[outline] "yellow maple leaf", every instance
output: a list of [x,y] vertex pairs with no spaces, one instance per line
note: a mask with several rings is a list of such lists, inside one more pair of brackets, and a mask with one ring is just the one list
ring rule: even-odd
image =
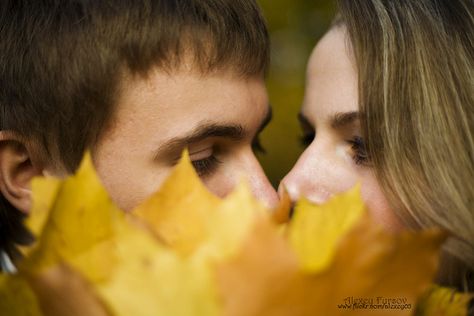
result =
[[[94,290],[81,274],[65,265],[59,264],[47,268],[33,275],[28,275],[25,279],[31,287],[35,294],[41,309],[44,315],[51,316],[81,316],[85,315],[90,316],[109,316],[108,311]],[[24,278],[26,275],[19,275]],[[14,313],[8,315],[17,315]]]
[[417,307],[416,316],[467,316],[469,302],[474,298],[474,294],[456,292],[455,290],[438,286],[432,286],[421,298]]
[[196,244],[207,238],[207,230],[206,226],[207,222],[203,220],[210,212],[214,211],[220,201],[206,189],[197,176],[189,160],[189,157],[186,152],[183,157],[166,181],[162,185],[161,189],[133,211],[133,214],[144,220],[158,237],[184,255],[190,253],[194,248]]
[[55,202],[60,188],[61,188],[61,180],[54,178],[38,178],[33,179],[31,184],[32,198],[33,201],[32,208],[28,217],[26,218],[25,223],[34,236],[40,236],[41,234]]
[[0,274],[0,311],[2,315],[23,316],[40,316],[42,315],[36,296],[27,281],[23,278],[18,276],[4,275]]
[[[241,252],[233,260],[220,264],[218,271],[218,278],[220,294],[224,302],[224,316],[242,315],[344,315],[348,312],[352,315],[394,315],[411,315],[414,310],[417,299],[429,285],[436,271],[440,246],[445,238],[445,234],[438,231],[414,232],[407,232],[400,234],[390,234],[384,231],[364,211],[357,222],[348,211],[304,204],[304,219],[310,222],[309,227],[315,231],[292,232],[300,235],[289,242],[278,235],[269,223],[262,222],[248,238]],[[330,205],[340,207],[339,202],[349,210],[353,210],[347,199],[354,199],[355,204],[359,202],[354,190],[332,200]],[[321,242],[329,242],[335,249],[327,250],[326,246],[319,243],[318,230],[324,235]],[[383,299],[394,299],[399,301],[387,307]],[[335,228],[338,232],[326,232],[327,226]],[[332,212],[339,212],[340,216],[327,216]],[[301,229],[298,222],[290,229]],[[325,262],[314,266],[307,265],[314,262]],[[324,260],[320,259],[318,251],[322,251]],[[364,306],[366,299],[370,306]],[[344,224],[352,220],[353,224]],[[344,229],[349,231],[343,234]],[[341,229],[343,225],[349,226]]]
[[218,198],[210,193],[200,180],[191,163],[186,152],[171,175],[164,183],[160,190],[135,209],[132,213],[142,220],[161,240],[184,256],[192,254],[198,250],[205,251],[210,255],[218,257],[225,257],[231,254],[236,249],[251,227],[255,217],[268,212],[261,203],[254,198],[244,180],[240,183],[234,191],[224,200]]
[[271,217],[274,222],[281,225],[281,227],[285,228],[285,226],[284,225],[288,223],[291,218],[292,212],[293,211],[291,207],[292,203],[291,198],[286,189],[284,188],[282,193],[280,197],[280,200],[277,206],[270,212],[272,213]]
[[99,281],[110,275],[114,254],[112,239],[117,221],[123,220],[124,213],[116,207],[107,194],[94,170],[90,156],[87,153],[76,174],[60,182],[45,178],[38,178],[33,183],[33,190],[37,191],[33,195],[34,202],[33,213],[37,210],[38,215],[32,213],[31,220],[26,223],[32,231],[39,233],[37,242],[34,246],[28,259],[24,263],[23,270],[32,273],[36,273],[55,264],[66,262],[83,273],[90,280]]
[[[436,231],[388,234],[370,219],[365,211],[357,189],[334,199],[324,206],[315,206],[303,201],[297,206],[295,217],[288,229],[288,238],[279,233],[274,221],[283,222],[288,215],[288,201],[272,216],[252,195],[244,181],[226,199],[219,199],[207,191],[185,155],[161,189],[130,214],[126,215],[113,204],[96,175],[89,156],[85,158],[76,175],[64,180],[39,179],[33,185],[35,205],[29,224],[32,230],[39,235],[38,241],[19,267],[19,275],[0,280],[0,306],[12,311],[11,315],[21,315],[22,308],[12,306],[19,301],[8,299],[6,284],[15,278],[24,289],[17,293],[27,301],[31,300],[32,289],[45,315],[188,315],[337,315],[348,314],[342,307],[348,297],[401,297],[411,305],[428,285],[436,269],[438,252],[444,235]],[[376,310],[373,315],[393,315],[393,310]],[[351,315],[366,315],[367,309],[350,310]],[[398,314],[409,315],[413,308],[406,308]]]
[[136,316],[157,315],[217,315],[218,307],[215,288],[212,281],[211,267],[204,258],[184,258],[179,254],[163,247],[151,234],[132,225],[124,225],[118,235],[116,241],[118,263],[109,280],[95,285],[96,290],[113,315],[118,316],[138,315]]
[[[79,283],[89,284],[90,290],[96,294],[88,296],[98,297],[102,305],[114,315],[149,315],[151,311],[166,315],[188,315],[198,312],[205,315],[215,315],[218,305],[213,284],[209,260],[203,255],[185,261],[176,252],[165,249],[159,239],[134,218],[128,217],[113,204],[100,182],[94,170],[90,157],[86,155],[76,175],[63,181],[48,179],[37,179],[33,186],[35,201],[34,216],[27,222],[31,230],[39,234],[37,243],[20,266],[21,279],[35,285],[40,302],[46,307],[46,314],[62,315],[60,311],[70,308],[79,308],[79,312],[95,310],[74,304],[76,299],[63,296],[58,289],[66,288],[67,284],[58,281],[58,271],[67,280],[73,280],[72,275],[79,277]],[[176,171],[195,172],[185,157]],[[66,263],[75,271],[69,272],[61,268]],[[165,182],[164,189],[173,184],[176,178],[170,177],[171,184]],[[190,191],[177,191],[185,197]],[[194,203],[202,195],[193,196]],[[154,227],[151,222],[146,222],[147,227]],[[197,181],[189,188],[194,191]],[[175,300],[178,296],[181,301],[179,305]],[[56,301],[60,306],[51,303]],[[183,240],[187,236],[185,230]]]
[[300,200],[296,206],[294,216],[289,226],[289,240],[300,260],[304,269],[311,272],[315,272],[320,271],[328,267],[337,248],[337,242],[353,227],[356,222],[360,220],[365,210],[365,206],[360,195],[360,186],[356,186],[351,190],[346,193],[335,196],[327,202],[321,205],[312,204],[308,200],[304,199]]

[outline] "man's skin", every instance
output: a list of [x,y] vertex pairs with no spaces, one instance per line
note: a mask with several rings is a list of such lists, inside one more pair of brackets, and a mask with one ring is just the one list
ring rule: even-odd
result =
[[191,66],[168,74],[156,68],[146,79],[136,78],[127,78],[124,83],[113,120],[113,124],[107,128],[96,148],[92,152],[96,168],[106,188],[118,205],[125,210],[130,210],[156,190],[176,163],[185,148],[189,149],[189,155],[202,179],[211,191],[220,196],[228,194],[242,177],[247,178],[255,195],[271,206],[277,202],[277,196],[255,156],[254,149],[258,141],[258,135],[269,121],[271,117],[271,111],[263,78],[243,78],[230,71],[221,71],[202,75]]
[[[147,77],[124,75],[111,124],[105,126],[98,142],[91,150],[94,162],[99,175],[111,197],[122,210],[129,211],[157,190],[178,160],[183,150],[187,148],[194,165],[207,187],[218,196],[226,196],[241,178],[247,179],[255,195],[269,206],[274,206],[278,199],[277,194],[269,182],[256,158],[254,151],[258,145],[258,135],[269,121],[271,114],[263,76],[245,78],[230,70],[219,70],[204,75],[190,63],[170,72],[159,69],[152,69]],[[0,189],[4,197],[20,211],[27,213],[31,206],[30,180],[35,176],[66,176],[50,161],[46,161],[37,155],[37,144],[26,141],[11,132],[0,131]]]
[[[270,206],[276,205],[278,198],[255,156],[254,150],[258,147],[258,136],[270,119],[271,113],[263,77],[244,78],[229,71],[219,71],[204,75],[191,66],[171,72],[154,69],[146,78],[129,76],[123,80],[112,123],[104,127],[100,140],[91,151],[96,169],[111,198],[125,211],[130,211],[148,196],[157,190],[179,159],[184,149],[188,149],[191,160],[206,186],[219,197],[229,193],[237,182],[243,178],[247,179],[255,195]],[[35,176],[67,176],[62,170],[39,158],[37,144],[25,141],[13,133],[0,131],[0,187],[5,197],[20,210],[27,213],[31,206],[30,179]],[[34,290],[39,294],[38,299],[42,309],[53,315],[107,315],[106,309],[90,291],[87,284],[72,271],[63,266],[56,266],[30,279]]]

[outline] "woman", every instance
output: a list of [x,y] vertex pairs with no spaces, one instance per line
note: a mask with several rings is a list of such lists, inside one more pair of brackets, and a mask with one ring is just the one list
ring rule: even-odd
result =
[[316,47],[309,61],[305,101],[299,116],[308,147],[282,182],[294,200],[303,195],[316,202],[321,202],[334,193],[347,190],[358,182],[362,183],[362,195],[375,219],[391,231],[407,228],[419,229],[436,226],[447,230],[452,236],[444,246],[438,283],[468,291],[474,290],[474,83],[474,2],[470,0],[414,0],[394,1],[372,0],[339,0],[339,16],[330,30]]

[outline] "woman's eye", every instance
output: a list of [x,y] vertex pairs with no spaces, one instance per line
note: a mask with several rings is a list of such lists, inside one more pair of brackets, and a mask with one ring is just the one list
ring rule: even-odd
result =
[[354,138],[348,141],[348,142],[351,146],[352,152],[353,150],[353,155],[352,157],[356,165],[368,165],[369,161],[369,159],[364,140],[360,137],[359,136],[355,136]]
[[315,132],[309,132],[311,133],[306,133],[302,135],[299,139],[300,140],[300,144],[304,147],[307,147],[313,142],[316,135],[315,136]]
[[206,158],[192,161],[192,163],[196,171],[200,177],[205,177],[212,174],[217,168],[221,161],[217,159],[214,155],[213,155]]

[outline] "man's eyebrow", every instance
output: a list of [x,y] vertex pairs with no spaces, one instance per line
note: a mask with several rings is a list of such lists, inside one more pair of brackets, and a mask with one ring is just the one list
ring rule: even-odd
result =
[[220,125],[213,123],[204,123],[193,130],[186,135],[170,139],[160,146],[156,151],[155,157],[158,157],[161,153],[170,152],[174,150],[180,151],[184,148],[189,145],[206,139],[212,137],[222,137],[227,138],[238,141],[245,137],[244,128],[240,125]]
[[351,112],[343,112],[337,113],[332,116],[330,120],[331,127],[335,129],[340,128],[352,123],[358,119],[359,117],[359,112],[357,111],[353,111]]
[[[156,158],[162,154],[170,153],[174,151],[182,151],[183,149],[191,144],[199,142],[211,137],[216,137],[227,138],[236,141],[243,140],[246,136],[246,132],[242,125],[234,124],[226,125],[222,125],[214,123],[203,123],[186,135],[170,139],[163,144],[159,146],[155,153]],[[272,109],[269,105],[266,115],[259,126],[258,133],[260,133],[272,119]]]

